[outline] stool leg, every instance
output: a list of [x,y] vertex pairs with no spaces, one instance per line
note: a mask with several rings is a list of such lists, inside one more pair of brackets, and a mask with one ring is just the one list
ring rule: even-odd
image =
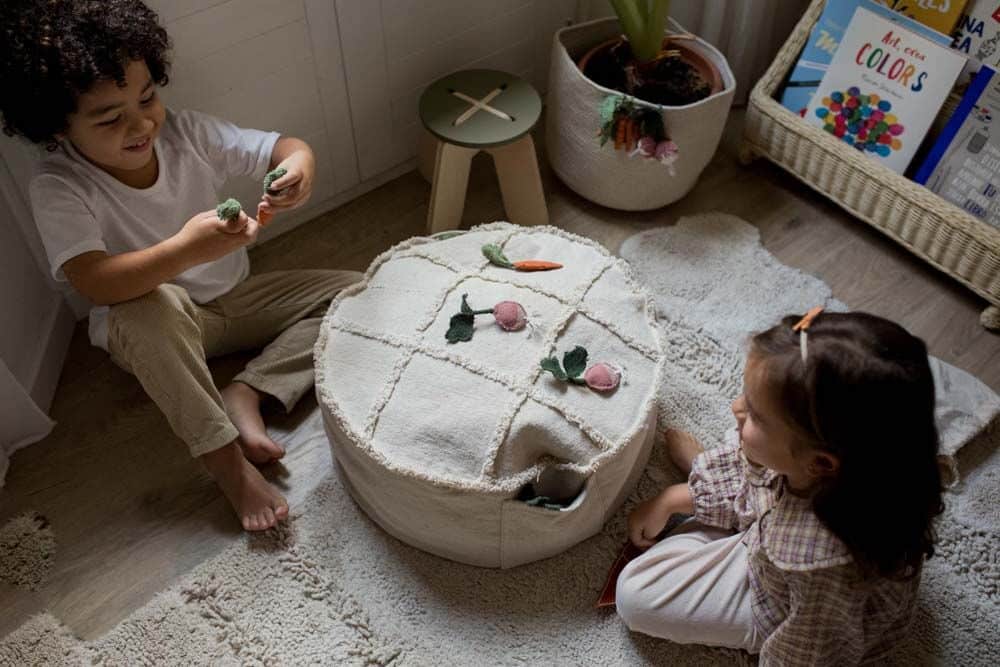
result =
[[433,178],[438,145],[439,140],[425,128],[423,127],[418,141],[418,171],[428,183],[433,183]]
[[458,228],[461,223],[471,162],[478,149],[471,149],[439,141],[437,147],[432,190],[428,214],[428,234]]
[[493,157],[506,212],[510,221],[522,225],[543,225],[548,224],[549,219],[533,141],[529,133],[511,144],[487,149]]

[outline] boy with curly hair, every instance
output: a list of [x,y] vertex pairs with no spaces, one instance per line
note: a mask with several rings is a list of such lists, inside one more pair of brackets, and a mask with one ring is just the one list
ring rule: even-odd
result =
[[[138,0],[3,0],[0,48],[0,106],[5,130],[49,149],[29,187],[33,213],[55,280],[66,281],[91,302],[89,329],[91,343],[108,351],[114,363],[135,375],[195,457],[202,461],[230,501],[245,530],[266,530],[288,515],[287,502],[254,467],[281,458],[285,451],[266,434],[260,407],[263,398],[274,397],[288,410],[313,384],[312,348],[326,307],[339,290],[361,278],[357,272],[305,270],[250,275],[246,246],[256,239],[259,223],[243,213],[228,222],[216,217],[217,190],[230,176],[245,175],[259,180],[278,167],[286,169],[258,204],[262,216],[297,207],[310,198],[315,160],[309,145],[298,139],[241,127],[200,113],[165,109],[156,89],[167,84],[169,39],[155,13]],[[260,347],[264,350],[221,392],[214,385],[205,358]]]

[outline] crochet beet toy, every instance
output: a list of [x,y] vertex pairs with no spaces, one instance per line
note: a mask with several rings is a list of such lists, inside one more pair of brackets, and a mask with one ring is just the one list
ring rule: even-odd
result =
[[621,379],[621,372],[613,366],[603,362],[597,363],[587,368],[588,353],[586,349],[577,345],[574,349],[564,354],[562,366],[556,357],[548,357],[540,362],[541,367],[552,374],[557,380],[580,385],[585,385],[594,391],[609,392],[618,387]]
[[463,294],[462,299],[461,311],[451,317],[449,329],[446,333],[446,339],[451,343],[471,340],[474,332],[474,319],[476,315],[492,313],[497,324],[506,331],[519,331],[527,325],[527,317],[525,309],[518,303],[513,301],[501,301],[491,309],[473,310],[467,303],[467,294]]

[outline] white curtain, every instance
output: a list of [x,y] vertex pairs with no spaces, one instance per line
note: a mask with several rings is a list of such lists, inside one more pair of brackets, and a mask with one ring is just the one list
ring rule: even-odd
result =
[[[670,7],[670,16],[691,32],[720,49],[726,56],[737,81],[735,104],[745,103],[751,89],[765,70],[808,6],[810,0],[673,0]],[[614,14],[609,0],[578,0],[576,20],[583,21]]]
[[[62,296],[53,289],[53,282],[40,267],[44,254],[34,229],[24,191],[30,173],[29,164],[34,151],[5,138],[0,145],[0,306],[5,314],[6,322],[0,331],[0,487],[2,487],[10,456],[15,450],[44,438],[55,424],[45,414],[52,396],[54,378],[62,361],[72,319],[64,316],[65,307]],[[10,165],[9,158],[20,153],[29,158]]]

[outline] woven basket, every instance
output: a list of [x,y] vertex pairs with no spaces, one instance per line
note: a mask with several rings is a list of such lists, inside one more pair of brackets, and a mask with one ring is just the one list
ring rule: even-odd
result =
[[[680,199],[692,189],[714,154],[721,138],[735,91],[735,79],[725,58],[715,47],[696,37],[687,44],[718,67],[724,89],[690,105],[666,107],[634,99],[635,105],[661,111],[668,136],[679,146],[679,156],[673,175],[656,160],[634,157],[610,144],[601,147],[597,135],[601,124],[599,108],[607,95],[622,93],[595,84],[581,73],[575,61],[596,44],[621,34],[621,28],[616,18],[606,18],[561,29],[554,37],[550,67],[546,134],[547,154],[554,171],[565,184],[590,201],[615,209],[633,211],[659,208]],[[674,22],[678,32],[687,32]]]
[[782,106],[775,97],[797,59],[824,7],[825,0],[814,0],[764,75],[753,88],[747,109],[741,156],[743,162],[748,163],[760,155],[783,167],[813,188],[881,231],[933,266],[953,277],[987,300],[991,304],[981,315],[981,324],[992,329],[1000,329],[1000,230],[970,215],[926,189],[865,156]]

